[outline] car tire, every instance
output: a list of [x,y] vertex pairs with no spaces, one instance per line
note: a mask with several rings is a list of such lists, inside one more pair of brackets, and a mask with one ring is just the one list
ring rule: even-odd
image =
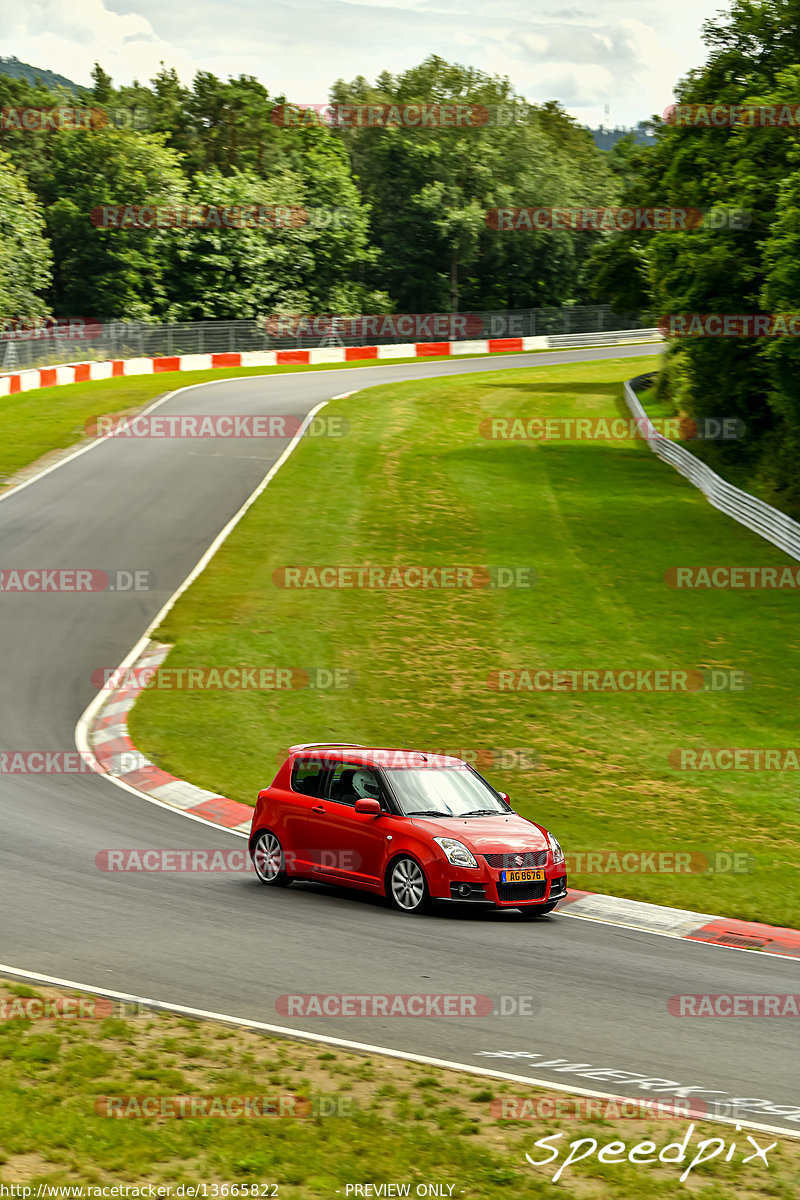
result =
[[262,830],[255,839],[251,851],[251,858],[256,875],[259,881],[266,886],[285,887],[291,882],[286,870],[284,853],[277,836],[269,830]]
[[528,906],[520,910],[522,920],[533,920],[541,918],[547,915],[556,908],[557,902],[539,907]]
[[430,906],[430,896],[426,878],[423,869],[412,857],[404,856],[393,861],[387,871],[386,884],[386,895],[391,906],[397,911],[410,915],[416,915],[427,912]]

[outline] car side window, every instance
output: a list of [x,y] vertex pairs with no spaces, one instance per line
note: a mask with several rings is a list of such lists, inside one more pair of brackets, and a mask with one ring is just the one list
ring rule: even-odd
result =
[[321,788],[324,776],[324,762],[318,759],[296,759],[292,767],[291,782],[291,788],[296,792],[306,795],[319,798],[321,794]]
[[385,806],[379,782],[374,771],[357,763],[337,763],[329,779],[326,798],[332,801],[353,806],[359,798],[376,798]]

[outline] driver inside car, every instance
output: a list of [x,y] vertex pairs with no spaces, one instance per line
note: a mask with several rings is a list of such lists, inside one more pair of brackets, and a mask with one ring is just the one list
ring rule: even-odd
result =
[[353,791],[358,799],[374,799],[380,801],[380,788],[377,780],[371,771],[362,769],[355,772],[352,782]]

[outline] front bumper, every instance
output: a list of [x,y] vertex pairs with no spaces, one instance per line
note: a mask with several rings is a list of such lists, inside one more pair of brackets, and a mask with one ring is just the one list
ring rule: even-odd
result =
[[553,903],[567,895],[567,880],[564,862],[556,865],[549,863],[543,868],[545,875],[544,880],[524,883],[501,883],[502,870],[491,867],[479,856],[479,869],[457,868],[445,863],[437,878],[429,880],[432,899],[477,906],[505,908],[537,907]]

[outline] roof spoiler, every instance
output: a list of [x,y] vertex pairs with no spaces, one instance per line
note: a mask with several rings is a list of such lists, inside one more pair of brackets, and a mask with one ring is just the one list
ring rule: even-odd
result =
[[327,749],[350,748],[365,748],[363,744],[339,742],[318,742],[316,743],[308,743],[291,746],[289,749],[289,754],[311,749]]

